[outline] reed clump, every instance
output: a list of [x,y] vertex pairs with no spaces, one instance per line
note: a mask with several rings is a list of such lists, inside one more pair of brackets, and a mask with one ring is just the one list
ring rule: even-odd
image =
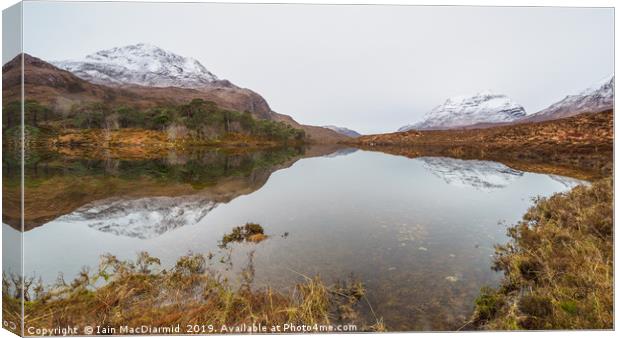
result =
[[508,234],[511,239],[508,244],[496,247],[494,268],[504,273],[503,281],[498,289],[484,288],[476,301],[475,313],[473,321],[478,328],[502,330],[511,329],[613,329],[613,183],[611,177],[597,181],[590,186],[578,186],[569,192],[538,199],[519,223],[509,229]]
[[[30,283],[28,289],[22,291],[27,298],[24,304],[26,327],[79,327],[90,326],[111,327],[148,325],[155,327],[178,325],[184,328],[190,325],[212,325],[216,328],[223,326],[258,325],[269,326],[286,324],[312,326],[344,323],[357,325],[357,331],[384,329],[380,320],[373,325],[365,325],[360,321],[345,321],[339,310],[342,304],[351,304],[353,300],[350,295],[359,295],[364,285],[353,283],[355,290],[343,291],[341,286],[328,286],[318,277],[306,277],[291,289],[290,293],[279,292],[270,288],[254,289],[245,283],[236,288],[210,270],[207,258],[199,254],[189,254],[180,258],[172,268],[161,269],[160,260],[143,252],[133,261],[123,261],[112,255],[103,255],[96,271],[83,270],[73,281],[66,283],[61,275],[55,284],[47,287]],[[22,282],[3,275],[3,307],[5,319],[14,319],[19,322],[21,290],[16,289]]]

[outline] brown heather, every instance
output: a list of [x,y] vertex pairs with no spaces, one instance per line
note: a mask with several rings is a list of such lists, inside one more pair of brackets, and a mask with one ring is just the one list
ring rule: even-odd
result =
[[[303,276],[303,282],[298,283],[290,293],[284,294],[268,288],[257,290],[250,288],[247,278],[251,278],[252,268],[242,273],[246,279],[239,288],[234,288],[225,280],[218,278],[208,267],[208,259],[196,253],[181,257],[173,268],[167,271],[159,268],[160,260],[142,252],[135,262],[119,260],[113,255],[103,256],[99,268],[92,274],[85,270],[71,283],[67,283],[60,277],[56,285],[47,289],[28,280],[25,284],[29,289],[23,290],[27,296],[24,307],[25,326],[38,328],[86,326],[117,327],[123,326],[136,327],[143,325],[158,327],[180,325],[183,331],[188,325],[211,325],[215,327],[260,324],[264,326],[290,324],[301,325],[322,325],[340,323],[357,323],[351,314],[356,305],[364,296],[363,286],[359,283],[346,283],[327,287],[319,277],[311,278]],[[14,286],[22,284],[20,280],[3,275],[3,319],[18,323],[21,310],[19,297],[15,296],[22,292]],[[376,331],[384,329],[381,319],[373,325],[357,325],[358,330]]]
[[483,129],[471,129],[424,131],[412,131],[359,137],[348,142],[364,149],[380,151],[409,157],[432,156],[445,156],[466,159],[491,160],[501,162],[515,169],[564,175],[586,179],[599,179],[610,175],[613,169],[613,110],[597,113],[586,113],[563,119],[542,122],[517,124]]
[[477,300],[474,322],[478,328],[498,330],[533,329],[613,329],[613,185],[610,177],[596,182],[589,186],[578,186],[569,192],[539,199],[524,216],[522,221],[510,228],[508,233],[511,239],[508,244],[496,247],[495,269],[503,271],[505,276],[501,285],[497,290],[485,288]]

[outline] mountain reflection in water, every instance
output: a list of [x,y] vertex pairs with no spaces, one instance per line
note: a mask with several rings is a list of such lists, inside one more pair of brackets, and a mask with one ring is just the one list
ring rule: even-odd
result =
[[[116,218],[119,224],[137,221],[129,209],[143,209],[142,214],[160,211],[151,221],[160,222],[159,227],[174,228],[173,209],[166,215],[164,209],[177,207],[177,215],[190,205],[213,206],[218,203],[225,203],[238,196],[250,193],[260,188],[274,171],[288,167],[303,157],[320,155],[336,151],[342,147],[316,147],[311,150],[303,148],[279,148],[254,151],[234,152],[200,149],[177,153],[171,152],[155,159],[94,159],[68,158],[52,153],[33,153],[25,164],[24,218],[25,230],[29,230],[59,217],[77,211],[84,218],[96,221],[99,213],[103,218],[110,216]],[[4,194],[3,222],[16,228],[20,227],[20,189],[19,162],[16,157],[4,156],[3,160]],[[150,200],[148,204],[163,204],[159,206],[151,206],[127,201],[153,197],[180,197],[175,199]],[[201,194],[201,197],[190,197],[201,201],[183,201],[183,196]],[[105,203],[115,203],[108,210]],[[180,223],[191,222],[190,217]]]
[[[26,208],[34,212],[27,221],[31,226],[24,235],[25,258],[24,265],[27,274],[41,276],[45,283],[52,283],[61,271],[67,279],[77,275],[83,266],[95,266],[101,254],[110,253],[121,259],[134,259],[136,252],[145,251],[161,259],[163,268],[169,268],[181,256],[190,252],[216,255],[210,268],[232,280],[251,252],[255,285],[286,289],[299,280],[297,272],[310,276],[320,274],[329,284],[352,274],[366,285],[370,303],[391,330],[426,330],[449,329],[466,320],[482,285],[496,285],[500,275],[490,269],[494,244],[506,242],[506,226],[517,221],[531,205],[532,198],[564,191],[580,181],[560,177],[515,170],[497,162],[424,157],[413,159],[381,153],[333,148],[279,149],[240,153],[206,151],[165,155],[162,159],[138,160],[79,160],[53,157],[27,166]],[[232,243],[223,262],[219,260],[219,241],[234,228],[249,222],[260,224],[268,238],[257,244]]]
[[71,223],[77,226],[81,224],[103,232],[111,233],[115,235],[139,238],[143,239],[152,238],[180,227],[195,224],[204,218],[210,211],[216,207],[217,203],[201,196],[192,196],[164,197],[149,197],[134,199],[117,199],[98,201],[82,207],[70,214],[57,218],[59,222]]
[[467,186],[482,190],[502,189],[512,182],[523,176],[522,171],[512,169],[503,164],[497,162],[476,160],[465,160],[443,157],[423,157],[418,159],[425,163],[425,167],[436,176],[439,177],[449,184],[457,186]]

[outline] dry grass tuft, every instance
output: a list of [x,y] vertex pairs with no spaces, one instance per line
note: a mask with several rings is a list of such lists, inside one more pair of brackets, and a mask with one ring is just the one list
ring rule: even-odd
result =
[[[228,282],[219,278],[208,269],[207,260],[202,255],[192,254],[181,257],[173,268],[166,270],[159,268],[160,260],[145,253],[140,253],[135,261],[122,261],[111,255],[104,255],[99,266],[93,274],[85,270],[72,283],[66,283],[61,276],[55,285],[48,288],[31,288],[25,292],[28,296],[25,305],[25,327],[40,327],[93,326],[110,327],[150,325],[160,327],[174,325],[182,326],[211,324],[215,327],[260,324],[264,326],[289,324],[302,325],[356,324],[358,331],[385,329],[380,319],[373,325],[364,325],[359,319],[345,317],[339,312],[343,304],[351,305],[361,299],[350,296],[364,294],[363,284],[353,283],[355,290],[345,290],[341,285],[330,287],[324,284],[319,277],[312,278],[304,277],[304,281],[294,286],[291,294],[283,294],[269,288],[254,290],[245,284],[233,289]],[[13,283],[7,275],[3,277],[3,313],[5,319],[19,322],[20,304],[18,291],[15,287],[20,281]]]
[[613,185],[610,177],[594,183],[591,187],[579,186],[568,192],[541,199],[526,213],[521,222],[509,229],[510,243],[496,248],[495,268],[504,272],[505,276],[502,284],[498,290],[484,288],[476,303],[475,321],[480,328],[492,329],[613,329]]

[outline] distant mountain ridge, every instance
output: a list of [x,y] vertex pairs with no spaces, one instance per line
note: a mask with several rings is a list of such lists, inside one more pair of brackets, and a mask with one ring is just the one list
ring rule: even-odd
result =
[[583,113],[596,113],[614,108],[614,97],[615,75],[610,75],[578,93],[567,96],[563,99],[536,113],[527,115],[523,107],[517,104],[504,95],[499,95],[485,92],[470,96],[462,96],[451,98],[425,115],[424,120],[415,124],[407,125],[398,129],[399,132],[414,130],[464,129],[485,128],[519,123],[538,122],[569,117]]
[[363,135],[354,130],[343,127],[340,127],[332,125],[326,125],[321,127],[326,128],[334,131],[340,134],[348,136],[353,138],[362,136]]
[[611,75],[594,84],[582,91],[576,94],[567,96],[563,99],[542,110],[523,119],[524,122],[533,122],[549,120],[573,116],[585,112],[594,113],[603,111],[613,109],[614,105],[614,89],[615,75]]
[[489,91],[485,91],[471,96],[460,96],[449,98],[442,104],[436,107],[424,116],[423,121],[414,124],[401,127],[397,131],[448,129],[459,128],[480,123],[502,123],[514,121],[526,116],[525,109],[520,105],[516,103],[505,95],[493,93]]

